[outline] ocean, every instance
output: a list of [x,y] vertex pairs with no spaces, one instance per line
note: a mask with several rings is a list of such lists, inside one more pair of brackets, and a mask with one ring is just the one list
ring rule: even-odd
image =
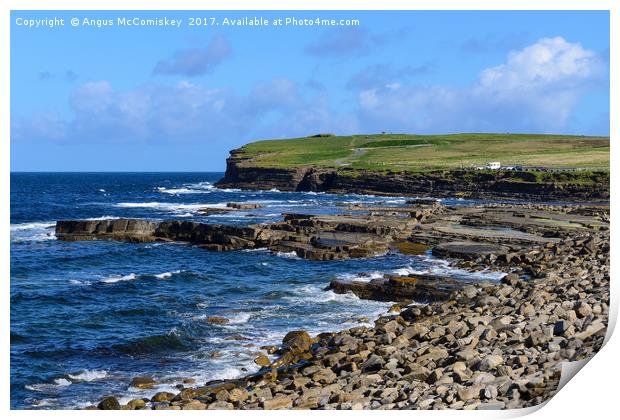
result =
[[[120,395],[122,404],[131,398],[152,396],[156,391],[173,391],[180,381],[189,377],[199,382],[236,377],[258,370],[253,360],[262,345],[278,344],[289,330],[303,329],[315,334],[368,324],[391,307],[390,303],[361,300],[352,295],[339,295],[325,289],[332,278],[341,277],[367,280],[385,273],[449,273],[464,280],[497,279],[502,273],[470,273],[452,268],[449,262],[427,255],[407,256],[394,252],[375,258],[343,261],[305,261],[292,254],[274,253],[267,250],[213,252],[183,243],[124,243],[109,241],[61,242],[55,239],[54,228],[56,220],[111,218],[180,219],[222,224],[245,224],[277,221],[283,213],[338,213],[344,211],[336,202],[375,203],[385,206],[404,206],[407,198],[294,192],[222,190],[213,186],[223,173],[12,173],[11,178],[11,277],[10,281],[11,345],[11,407],[15,409],[81,408],[97,402],[105,395]],[[227,202],[260,202],[263,208],[206,216],[197,213],[201,207],[224,207]],[[160,383],[155,390],[142,390],[129,386],[135,376],[152,376]],[[227,318],[230,322],[221,326],[206,321],[214,316]],[[468,205],[466,200],[443,200],[449,204]]]

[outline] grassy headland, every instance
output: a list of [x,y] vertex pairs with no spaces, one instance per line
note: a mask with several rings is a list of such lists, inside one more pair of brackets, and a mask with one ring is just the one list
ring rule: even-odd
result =
[[481,166],[490,161],[499,161],[506,165],[584,168],[595,170],[608,170],[610,159],[610,137],[526,134],[495,134],[469,133],[465,134],[435,135],[386,134],[310,137],[281,140],[267,140],[250,143],[241,148],[239,157],[250,158],[241,165],[270,168],[292,168],[310,166],[328,168],[345,168],[387,171],[405,171],[450,170],[477,165]]

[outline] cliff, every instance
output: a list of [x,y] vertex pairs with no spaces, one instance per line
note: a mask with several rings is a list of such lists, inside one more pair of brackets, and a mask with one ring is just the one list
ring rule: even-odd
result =
[[215,185],[221,188],[260,189],[264,190],[275,189],[283,191],[312,191],[317,192],[446,197],[560,200],[609,200],[609,171],[541,172],[515,171],[436,170],[416,171],[373,170],[348,168],[329,168],[313,166],[277,167],[269,167],[258,165],[240,149],[231,151],[224,178]]

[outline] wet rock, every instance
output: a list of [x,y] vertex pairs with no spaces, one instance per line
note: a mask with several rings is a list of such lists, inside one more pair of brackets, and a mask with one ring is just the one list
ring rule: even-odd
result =
[[110,396],[111,397],[107,397],[100,401],[97,407],[101,410],[120,410],[121,408],[120,404],[116,397]]
[[405,255],[421,255],[426,253],[430,248],[429,246],[425,244],[412,242],[408,241],[404,241],[396,244],[396,248],[397,248],[399,252]]
[[140,376],[142,377],[137,377],[133,378],[130,384],[130,386],[142,389],[150,389],[154,387],[157,383],[152,377],[144,376]]
[[264,207],[262,204],[258,203],[242,203],[230,202],[225,205],[230,208],[242,210],[249,209],[256,209]]
[[263,354],[259,354],[254,360],[254,361],[258,366],[265,367],[270,365],[272,363],[271,362],[267,356]]
[[142,399],[131,399],[127,404],[128,408],[132,410],[135,410],[144,408],[145,406],[146,405],[144,400]]
[[208,323],[220,325],[228,324],[230,321],[230,320],[224,317],[214,316],[210,316],[206,318],[206,320]]
[[283,347],[291,351],[299,353],[309,350],[312,344],[312,339],[309,334],[305,331],[292,331],[286,334],[282,342]]
[[172,400],[175,396],[176,395],[168,392],[157,392],[151,399],[151,401],[156,402],[168,402]]

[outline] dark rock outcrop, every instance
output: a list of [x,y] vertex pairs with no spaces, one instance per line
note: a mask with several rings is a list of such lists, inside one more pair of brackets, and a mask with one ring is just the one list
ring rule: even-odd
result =
[[500,198],[517,198],[547,200],[553,199],[596,200],[609,198],[609,172],[599,171],[588,174],[590,183],[572,182],[586,176],[578,171],[570,172],[547,173],[545,182],[538,180],[535,173],[523,171],[494,171],[450,170],[415,172],[376,171],[347,168],[319,168],[315,167],[273,168],[257,166],[252,162],[252,158],[244,156],[240,149],[232,150],[227,162],[225,177],[215,185],[221,188],[261,189],[266,190],[275,188],[282,191],[305,191],[347,193],[362,193],[443,197]]
[[448,298],[451,293],[464,287],[465,283],[447,277],[428,275],[404,276],[389,276],[373,279],[368,282],[339,279],[333,279],[327,289],[343,294],[350,292],[363,299],[392,302],[410,299],[420,302],[431,302],[444,300]]
[[115,240],[131,242],[168,241],[187,242],[214,251],[224,251],[242,249],[268,248],[275,252],[292,253],[301,258],[316,260],[337,260],[341,259],[370,257],[388,252],[390,242],[398,239],[403,240],[410,234],[418,222],[414,219],[404,219],[396,217],[374,217],[363,215],[317,215],[285,214],[283,222],[242,226],[200,223],[188,221],[167,221],[159,222],[136,219],[58,221],[56,227],[57,239],[68,241],[95,240]]

